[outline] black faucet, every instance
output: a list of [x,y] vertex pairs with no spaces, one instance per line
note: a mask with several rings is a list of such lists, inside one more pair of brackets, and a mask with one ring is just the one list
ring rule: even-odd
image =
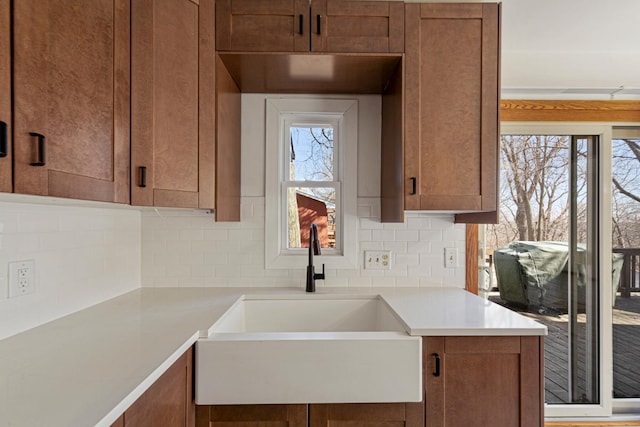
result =
[[321,255],[320,243],[318,236],[317,225],[313,222],[310,227],[309,244],[309,259],[307,268],[306,287],[306,292],[315,292],[315,280],[325,280],[325,274],[324,263],[322,266],[322,273],[315,273],[315,269],[313,263],[313,255]]

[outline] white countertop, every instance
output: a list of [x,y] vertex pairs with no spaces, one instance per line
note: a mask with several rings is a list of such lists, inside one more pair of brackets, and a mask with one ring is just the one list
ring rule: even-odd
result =
[[[182,354],[200,337],[207,337],[209,329],[226,310],[242,295],[305,295],[304,289],[280,288],[213,288],[157,289],[146,288],[137,290],[9,338],[0,341],[0,426],[109,426]],[[317,294],[380,294],[400,317],[411,335],[546,335],[546,327],[530,319],[458,289],[432,288],[414,288],[370,289],[322,289]]]

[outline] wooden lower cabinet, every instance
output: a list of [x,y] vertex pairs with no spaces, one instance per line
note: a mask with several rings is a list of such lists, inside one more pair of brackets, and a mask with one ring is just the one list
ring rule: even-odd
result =
[[226,405],[198,406],[196,412],[196,427],[306,427],[307,423],[307,405],[286,405]]
[[193,350],[191,347],[142,395],[137,399],[111,427],[193,427],[195,423],[195,405],[193,397]]
[[283,405],[225,405],[197,406],[196,427],[319,427],[323,426],[342,427],[377,427],[419,427],[424,425],[424,406],[422,402],[414,403],[337,404]]
[[324,404],[294,405],[230,405],[196,406],[196,427],[423,427],[464,427],[468,426],[491,427],[542,427],[544,399],[543,336],[468,336],[464,337],[423,337],[423,373],[425,394],[422,402],[410,403]]
[[310,418],[310,426],[315,427],[415,427],[424,426],[424,406],[422,402],[416,403],[388,403],[366,404],[315,404],[309,405]]
[[543,392],[544,388],[543,353],[543,337],[493,336],[489,337],[426,337],[423,341],[424,369],[423,374],[426,393],[426,411],[425,426],[430,427],[486,426],[499,427],[543,427]]
[[542,427],[544,423],[544,342],[541,336],[458,336],[454,337],[423,337],[423,371],[424,397],[420,403],[357,403],[290,405],[227,405],[197,406],[196,411],[196,427],[411,427],[461,427],[465,426],[494,427]]

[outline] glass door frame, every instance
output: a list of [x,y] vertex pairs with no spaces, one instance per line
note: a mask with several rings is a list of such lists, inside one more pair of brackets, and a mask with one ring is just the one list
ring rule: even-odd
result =
[[[640,398],[613,398],[613,414],[633,414],[636,418],[640,413]],[[640,132],[640,125],[637,123],[618,123],[612,124],[612,140],[614,139],[614,128],[624,129],[628,128],[632,130],[633,134]],[[611,159],[608,165],[610,172],[612,174],[613,163]],[[609,150],[612,151],[612,142],[609,145]],[[609,152],[609,158],[612,159],[612,152]],[[612,340],[613,338],[613,331],[612,333]]]
[[[598,174],[597,179],[600,191],[598,214],[600,223],[598,227],[599,231],[598,235],[600,259],[599,279],[600,289],[611,289],[611,257],[601,255],[612,252],[611,231],[611,151],[612,125],[607,123],[553,122],[501,122],[500,133],[506,135],[546,135],[597,136],[599,141]],[[598,326],[600,331],[599,354],[599,362],[600,385],[599,396],[600,404],[545,404],[544,413],[545,419],[554,418],[607,417],[612,415],[613,366],[612,347],[612,303],[611,292],[600,292],[599,299],[599,313]]]

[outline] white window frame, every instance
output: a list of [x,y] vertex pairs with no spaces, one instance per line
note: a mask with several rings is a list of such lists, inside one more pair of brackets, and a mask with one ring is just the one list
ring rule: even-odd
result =
[[287,185],[285,175],[288,147],[289,127],[291,123],[325,123],[335,125],[334,133],[338,142],[334,148],[334,181],[320,182],[299,182],[300,186],[336,186],[336,249],[323,249],[321,258],[317,260],[317,264],[324,263],[328,269],[351,269],[358,268],[357,209],[357,154],[358,132],[358,101],[353,99],[303,98],[270,97],[266,98],[265,208],[265,269],[293,269],[304,268],[308,261],[306,248],[298,249],[287,249],[282,242],[286,242],[287,225],[285,212],[286,206]]

